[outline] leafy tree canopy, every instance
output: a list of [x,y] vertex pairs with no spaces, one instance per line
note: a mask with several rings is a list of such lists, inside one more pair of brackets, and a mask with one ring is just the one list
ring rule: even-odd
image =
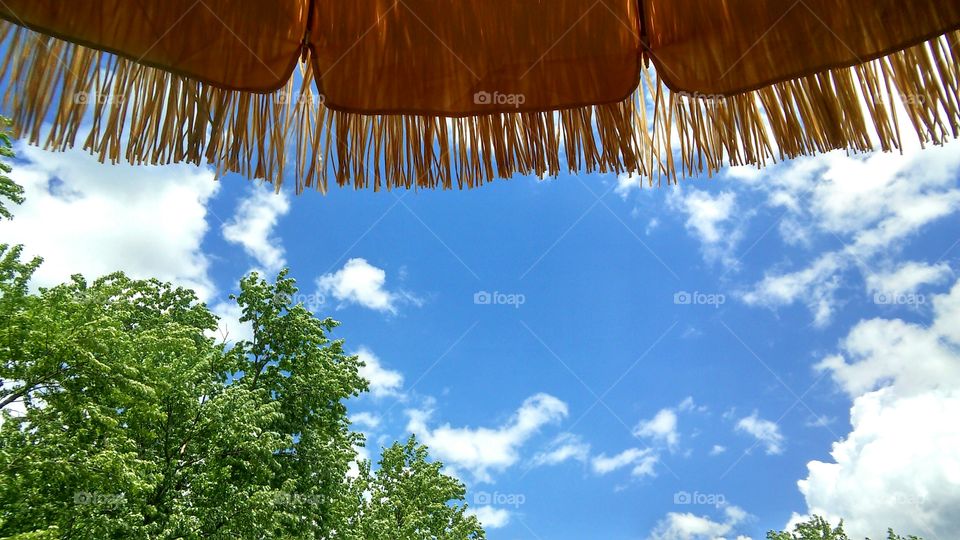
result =
[[[827,520],[820,516],[814,515],[808,521],[796,524],[792,532],[786,531],[776,532],[771,530],[767,534],[767,540],[850,540],[844,531],[842,522],[835,527],[831,526]],[[912,535],[904,537],[896,534],[892,529],[888,529],[886,540],[922,540],[918,537]]]
[[[292,304],[298,288],[284,270],[272,284],[254,273],[242,279],[235,300],[254,333],[252,339],[228,344],[216,337],[217,319],[192,291],[155,280],[136,280],[117,272],[90,282],[77,274],[67,283],[33,293],[27,283],[41,260],[21,261],[21,247],[0,244],[0,503],[0,537],[35,540],[54,538],[255,538],[440,539],[485,538],[477,518],[465,515],[464,484],[441,473],[441,464],[428,460],[427,449],[413,438],[386,449],[377,469],[363,460],[348,474],[364,436],[350,429],[345,402],[367,390],[368,382],[359,375],[360,360],[344,352],[344,342],[329,337],[338,322],[317,318],[301,304]],[[23,197],[19,188],[2,176],[0,194],[17,204]]]

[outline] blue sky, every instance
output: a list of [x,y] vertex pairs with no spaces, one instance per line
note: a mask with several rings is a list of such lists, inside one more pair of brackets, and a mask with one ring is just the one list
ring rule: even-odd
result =
[[374,392],[349,404],[356,428],[367,433],[369,454],[413,431],[469,486],[467,502],[486,523],[490,539],[643,539],[758,538],[811,511],[846,518],[852,534],[880,536],[888,525],[933,539],[950,537],[960,524],[950,509],[960,504],[960,434],[955,420],[960,411],[960,286],[957,281],[960,258],[960,146],[855,157],[837,153],[785,163],[763,170],[729,169],[714,179],[684,181],[681,187],[639,188],[638,179],[614,174],[565,175],[549,180],[519,177],[470,191],[377,193],[334,188],[330,193],[279,194],[232,175],[214,183],[210,170],[185,166],[135,167],[99,165],[80,151],[54,155],[20,145],[15,179],[26,186],[28,200],[11,223],[0,223],[0,241],[22,242],[47,258],[37,285],[53,284],[78,271],[92,277],[117,269],[197,287],[233,337],[244,335],[225,299],[245,272],[290,267],[306,303],[344,323],[335,333],[366,360]]

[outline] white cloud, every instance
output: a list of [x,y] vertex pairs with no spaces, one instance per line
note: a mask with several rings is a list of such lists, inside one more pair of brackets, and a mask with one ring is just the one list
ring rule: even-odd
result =
[[764,445],[767,454],[780,454],[783,450],[784,438],[777,424],[771,421],[760,418],[755,410],[752,415],[739,420],[736,426],[736,430],[746,433],[756,438],[758,442]]
[[844,391],[853,398],[885,386],[893,386],[899,395],[914,395],[932,389],[947,390],[960,389],[960,357],[956,348],[960,345],[960,307],[960,281],[946,294],[932,297],[934,321],[930,328],[896,319],[877,318],[858,322],[841,342],[841,353],[826,358],[815,366],[820,371],[827,370]]
[[357,412],[359,413],[350,414],[350,419],[351,423],[357,426],[362,426],[372,430],[377,429],[380,425],[382,420],[381,417],[373,413],[367,412]]
[[790,304],[800,299],[804,301],[814,316],[814,323],[819,326],[824,326],[831,320],[834,310],[834,294],[840,283],[838,272],[844,265],[837,253],[827,253],[818,258],[808,267],[802,270],[790,273],[768,275],[750,291],[743,295],[743,299],[747,304],[773,307]]
[[733,215],[736,208],[736,195],[732,192],[724,192],[713,195],[705,191],[691,190],[689,193],[675,201],[678,207],[687,213],[687,225],[699,238],[703,243],[712,244],[720,242],[726,235],[722,227]]
[[852,431],[846,438],[835,443],[831,452],[832,462],[811,461],[808,465],[808,476],[797,483],[811,513],[816,513],[836,520],[843,517],[850,538],[881,537],[888,526],[900,532],[935,538],[949,538],[960,528],[960,515],[955,511],[960,505],[960,454],[957,450],[960,439],[960,391],[945,392],[935,391],[909,397],[899,397],[889,388],[857,397],[851,410]]
[[632,467],[631,474],[636,477],[640,477],[653,476],[655,473],[654,468],[659,459],[658,454],[652,449],[630,448],[618,454],[609,457],[605,454],[601,454],[593,458],[591,463],[593,471],[598,474],[604,475],[617,470],[628,466]]
[[545,425],[558,422],[568,415],[568,407],[564,402],[550,395],[541,393],[527,398],[507,423],[495,428],[479,427],[453,427],[447,424],[431,429],[428,425],[432,410],[408,410],[409,420],[407,429],[417,435],[430,449],[432,455],[454,469],[464,469],[472,473],[477,482],[492,482],[492,472],[500,472],[515,464],[520,458],[520,448]]
[[253,341],[253,327],[250,321],[241,322],[242,310],[235,300],[227,300],[215,303],[210,308],[220,319],[218,322],[218,334],[213,337],[232,343],[243,340]]
[[697,406],[692,396],[688,396],[678,404],[677,409],[682,412],[697,410],[699,412],[704,412],[707,410],[705,406]]
[[561,433],[548,445],[547,449],[535,455],[532,461],[532,466],[555,465],[571,460],[586,462],[589,456],[590,449],[590,445],[582,440],[579,436],[569,433]]
[[[738,506],[724,506],[724,514],[723,521],[716,521],[706,516],[699,516],[688,512],[684,513],[670,512],[659,522],[647,539],[652,540],[723,540],[733,533],[738,525],[744,522],[750,516]],[[748,538],[745,536],[736,536],[737,540]]]
[[723,453],[726,451],[726,447],[721,445],[715,445],[711,448],[710,453],[710,455],[718,455]]
[[[840,353],[820,361],[816,369],[827,370],[839,387],[853,399],[850,418],[851,432],[832,446],[831,461],[809,461],[807,477],[797,483],[805,498],[808,514],[819,513],[834,521],[843,518],[850,538],[884,537],[886,528],[930,538],[951,538],[960,527],[960,454],[956,450],[960,444],[960,330],[960,280],[945,294],[932,297],[933,322],[927,327],[897,319],[871,319],[858,322],[840,344]],[[806,517],[797,515],[793,521]]]
[[269,185],[260,185],[241,201],[233,217],[221,227],[223,235],[228,242],[240,245],[248,255],[254,258],[261,271],[270,274],[276,274],[285,264],[285,252],[281,242],[273,233],[280,217],[286,214],[290,209],[289,196],[285,193],[276,193],[271,189],[265,189]]
[[15,219],[0,221],[0,241],[25,244],[26,256],[39,255],[46,259],[34,276],[34,285],[50,286],[66,281],[73,273],[82,273],[89,279],[120,270],[135,278],[152,277],[193,288],[204,301],[213,295],[215,287],[208,273],[209,260],[200,247],[207,230],[207,204],[219,188],[211,170],[185,165],[138,167],[97,163],[95,158],[81,151],[48,152],[26,145],[18,145],[17,151],[22,160],[10,176],[25,188],[26,203],[13,209]]
[[839,240],[843,246],[812,258],[813,262],[796,269],[780,268],[769,273],[742,296],[746,303],[774,308],[798,302],[805,304],[812,311],[816,325],[823,326],[832,320],[842,273],[852,268],[859,269],[872,288],[879,283],[906,289],[937,282],[946,276],[943,266],[909,265],[886,274],[873,275],[872,269],[890,267],[905,241],[936,221],[960,211],[960,190],[955,181],[960,165],[960,143],[953,142],[942,147],[925,149],[906,148],[903,155],[877,153],[866,156],[851,156],[838,152],[798,159],[783,165],[765,169],[762,180],[749,184],[749,188],[759,192],[767,205],[785,210],[779,233],[786,242],[809,245],[812,238],[820,237],[835,243]]
[[729,166],[724,169],[724,178],[729,179],[747,182],[756,182],[760,180],[764,174],[763,169],[752,165],[741,165],[739,166]]
[[470,507],[465,511],[465,515],[474,515],[486,529],[492,529],[501,528],[507,525],[510,519],[510,513],[507,509],[494,507],[487,505],[486,506]]
[[401,373],[384,367],[379,358],[369,349],[365,347],[361,347],[357,350],[356,354],[365,365],[359,369],[360,376],[366,379],[370,382],[369,388],[372,395],[376,398],[380,398],[388,396],[399,396],[402,389],[404,377]]
[[804,423],[805,426],[810,427],[826,427],[830,425],[835,422],[836,418],[831,417],[823,415],[810,415]]
[[320,276],[317,280],[317,287],[320,293],[326,295],[331,295],[342,303],[353,303],[374,310],[395,314],[400,303],[409,302],[419,305],[420,300],[408,293],[400,291],[390,291],[385,288],[386,280],[386,272],[382,269],[372,265],[362,258],[352,258],[338,271]]
[[615,193],[626,199],[633,190],[643,189],[645,181],[649,180],[642,175],[635,173],[623,173],[618,176],[617,181],[617,185],[614,189]]
[[742,237],[743,231],[741,225],[745,217],[738,206],[736,194],[732,191],[725,191],[712,195],[706,190],[676,188],[670,192],[667,199],[670,208],[686,216],[686,227],[701,243],[704,256],[708,261],[719,262],[729,266],[737,266],[733,251]]
[[654,217],[649,220],[645,228],[645,235],[649,236],[661,225],[660,219]]
[[637,437],[645,437],[664,444],[672,451],[676,449],[680,439],[680,433],[678,429],[678,412],[685,413],[695,412],[703,413],[708,410],[706,406],[697,405],[692,396],[687,396],[675,407],[664,408],[657,412],[652,419],[642,420],[633,428],[633,435]]
[[648,420],[642,421],[634,428],[633,433],[639,437],[647,437],[664,442],[671,447],[675,447],[679,440],[679,434],[677,430],[677,415],[672,409],[666,408],[661,410],[652,418]]
[[940,284],[946,281],[952,273],[949,266],[945,263],[931,265],[921,262],[912,261],[901,264],[893,270],[876,272],[869,272],[866,277],[868,291],[872,293],[882,293],[894,297],[917,292],[921,286]]

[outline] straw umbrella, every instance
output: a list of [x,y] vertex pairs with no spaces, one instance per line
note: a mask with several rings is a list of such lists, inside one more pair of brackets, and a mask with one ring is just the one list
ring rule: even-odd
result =
[[516,174],[556,175],[563,171],[637,172],[655,183],[716,171],[725,164],[763,166],[778,160],[841,148],[856,151],[897,149],[904,131],[915,132],[924,143],[940,144],[958,135],[960,121],[960,0],[523,0],[354,0],[347,2],[312,0],[1,0],[0,13],[5,59],[0,72],[5,82],[4,109],[13,116],[19,136],[58,151],[78,144],[104,161],[159,164],[175,162],[203,163],[280,185],[290,160],[298,191],[308,187],[327,188],[328,178],[354,187],[471,187]]

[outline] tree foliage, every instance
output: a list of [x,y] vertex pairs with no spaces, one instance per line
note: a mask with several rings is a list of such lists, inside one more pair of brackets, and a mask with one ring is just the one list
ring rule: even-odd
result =
[[23,189],[10,178],[7,176],[12,170],[11,165],[5,160],[13,158],[12,143],[9,130],[10,121],[4,117],[0,117],[0,159],[0,179],[0,219],[10,219],[12,215],[11,211],[4,205],[4,199],[15,204],[21,204],[23,201]]
[[283,271],[272,284],[254,273],[242,279],[235,301],[253,330],[252,339],[229,343],[217,338],[217,317],[189,290],[155,280],[136,280],[118,272],[89,282],[78,274],[62,285],[32,293],[28,283],[40,260],[22,262],[20,246],[0,246],[0,538],[36,539],[59,538],[352,538],[375,539],[422,538],[484,538],[478,521],[464,514],[464,485],[440,472],[441,464],[428,462],[427,449],[414,440],[386,449],[377,471],[366,460],[357,464],[358,474],[347,474],[364,437],[350,429],[345,402],[367,390],[368,382],[359,375],[360,360],[344,352],[344,342],[329,337],[338,322],[317,318],[302,305],[290,302],[297,294],[296,282]]
[[370,474],[370,463],[362,463],[357,480],[354,484],[351,506],[355,513],[351,523],[349,539],[382,538],[413,539],[428,538],[443,540],[477,539],[485,537],[476,524],[475,518],[464,515],[465,507],[447,505],[448,500],[463,500],[465,493],[464,485],[456,479],[442,474],[440,463],[427,461],[427,449],[412,437],[404,444],[397,443],[384,450],[376,475]]
[[[793,531],[783,531],[779,532],[771,531],[767,532],[767,540],[850,540],[844,531],[842,521],[834,528],[827,520],[820,516],[814,515],[808,521],[796,524]],[[922,540],[918,537],[912,535],[904,537],[896,534],[892,529],[888,529],[886,540]]]

